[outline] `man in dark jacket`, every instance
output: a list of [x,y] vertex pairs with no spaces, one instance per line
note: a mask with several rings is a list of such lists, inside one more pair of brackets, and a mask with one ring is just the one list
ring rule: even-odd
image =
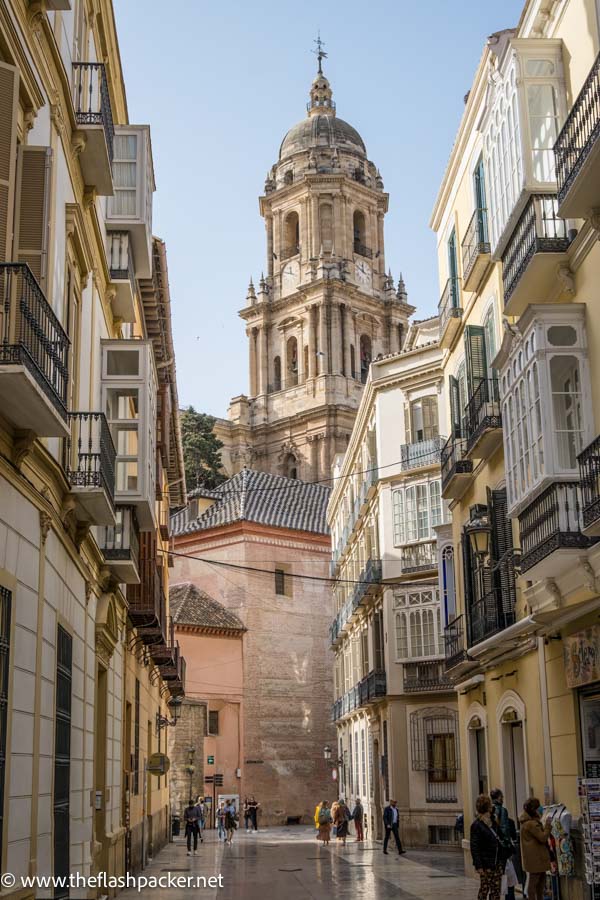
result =
[[490,797],[486,795],[480,795],[476,802],[476,817],[471,825],[470,834],[470,844],[473,866],[480,877],[480,897],[500,898],[502,876],[504,869],[504,864],[499,827],[492,816],[493,805]]
[[190,798],[188,805],[184,812],[185,832],[187,840],[187,855],[192,856],[192,836],[193,838],[193,853],[196,854],[198,845],[198,838],[200,834],[200,823],[202,816],[202,809]]
[[406,851],[403,850],[399,834],[399,814],[397,808],[397,804],[396,800],[390,800],[389,805],[384,809],[383,818],[383,822],[385,830],[385,834],[383,848],[383,853],[387,855],[387,849],[390,835],[393,834],[399,855],[403,855]]

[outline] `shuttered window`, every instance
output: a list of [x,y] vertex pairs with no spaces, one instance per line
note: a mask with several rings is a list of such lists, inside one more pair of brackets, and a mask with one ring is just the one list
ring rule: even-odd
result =
[[18,261],[28,265],[42,289],[46,291],[47,269],[48,239],[50,215],[50,198],[52,151],[50,147],[22,146],[19,149],[17,179],[18,186],[15,222],[15,254]]
[[12,261],[12,238],[15,195],[15,175],[17,152],[17,124],[19,79],[18,70],[14,67],[0,62],[0,262]]
[[488,373],[485,330],[483,326],[467,325],[464,332],[467,389],[468,399],[472,398],[481,382],[488,377]]
[[505,488],[501,490],[488,490],[488,508],[492,527],[491,540],[491,557],[490,564],[492,568],[493,583],[494,587],[499,593],[499,600],[503,613],[507,616],[513,613],[516,600],[516,586],[513,556],[511,552],[513,548],[512,522],[507,513],[507,492]]
[[459,383],[457,378],[453,376],[449,376],[449,390],[451,413],[451,420],[452,436],[459,439],[462,435],[461,420],[460,395]]

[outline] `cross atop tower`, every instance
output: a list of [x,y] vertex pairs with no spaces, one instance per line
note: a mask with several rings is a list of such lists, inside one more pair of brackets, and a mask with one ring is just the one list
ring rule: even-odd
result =
[[318,31],[318,35],[317,39],[313,41],[317,46],[317,49],[311,51],[316,55],[318,59],[318,73],[323,75],[322,68],[322,60],[329,55],[323,50],[324,44],[320,37],[320,31]]

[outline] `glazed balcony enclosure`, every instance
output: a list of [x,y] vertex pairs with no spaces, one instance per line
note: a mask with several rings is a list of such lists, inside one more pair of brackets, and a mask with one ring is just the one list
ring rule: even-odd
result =
[[597,436],[578,456],[582,497],[582,530],[585,535],[592,536],[600,536],[600,436]]
[[475,291],[479,285],[491,261],[491,257],[488,227],[488,214],[486,208],[479,208],[474,211],[462,243],[463,281],[465,291]]
[[101,531],[99,537],[99,545],[111,573],[118,579],[119,583],[130,584],[138,584],[140,579],[139,570],[139,532],[134,506],[118,506],[115,515],[115,524],[104,527]]
[[584,218],[589,216],[592,210],[600,207],[600,53],[594,63],[554,145],[558,191],[558,212],[564,218]]
[[460,305],[461,300],[460,279],[456,277],[453,277],[448,279],[438,305],[438,313],[440,322],[439,326],[440,330],[440,344],[445,345],[449,344],[459,329],[463,311]]
[[107,254],[111,285],[114,292],[112,303],[113,314],[124,322],[135,322],[135,308],[136,286],[132,249],[128,232],[115,231],[107,233]]
[[77,501],[76,511],[78,518],[95,525],[112,525],[115,521],[115,506],[114,502],[116,453],[106,418],[102,412],[71,412],[68,417],[71,424],[71,433],[65,444],[65,467],[68,481],[71,487],[71,494]]
[[29,267],[20,263],[0,263],[0,407],[3,415],[17,430],[30,431],[40,437],[69,437],[69,424],[67,404],[69,339]]
[[502,257],[504,300],[504,311],[508,316],[520,316],[531,302],[547,300],[553,296],[557,282],[557,268],[568,261],[567,252],[572,236],[567,221],[558,216],[558,202],[555,194],[533,194],[529,199],[508,241]]
[[441,450],[441,469],[442,499],[459,499],[464,493],[472,478],[473,468],[473,461],[467,457],[467,443],[466,438],[450,436]]
[[113,195],[112,165],[114,146],[114,127],[111,103],[104,64],[97,62],[74,62],[73,67],[73,99],[76,121],[81,133],[81,145],[80,159],[82,172],[86,185],[94,187],[100,196]]
[[381,584],[382,572],[382,565],[381,560],[369,559],[359,578],[359,582],[355,586],[351,595],[341,609],[330,627],[330,638],[332,646],[336,644],[353,620],[359,608],[364,602],[365,598],[369,596],[377,585]]

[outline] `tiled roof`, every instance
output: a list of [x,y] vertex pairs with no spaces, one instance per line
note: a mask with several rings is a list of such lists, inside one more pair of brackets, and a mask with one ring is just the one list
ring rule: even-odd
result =
[[326,511],[331,489],[324,485],[304,482],[269,473],[244,469],[215,489],[214,493],[218,498],[212,506],[192,521],[184,510],[171,518],[171,531],[174,536],[188,534],[242,521],[248,521],[275,527],[325,534],[329,533],[326,518]]
[[224,631],[246,631],[245,627],[239,618],[220,603],[212,598],[192,583],[187,582],[171,586],[169,592],[170,611],[176,625],[188,625],[206,629]]

